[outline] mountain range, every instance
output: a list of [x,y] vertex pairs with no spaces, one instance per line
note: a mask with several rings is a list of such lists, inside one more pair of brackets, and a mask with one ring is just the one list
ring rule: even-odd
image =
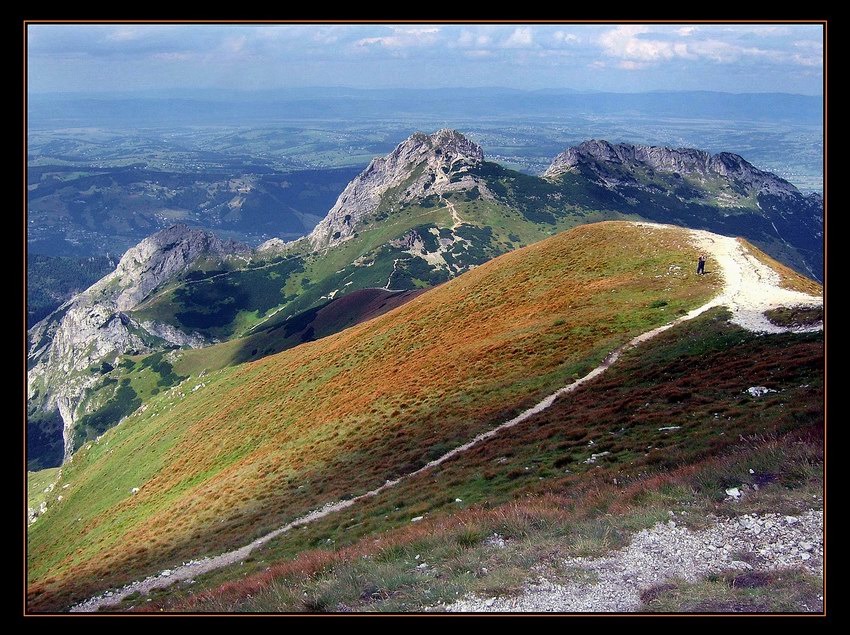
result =
[[[31,469],[63,465],[51,489],[63,493],[30,514],[29,547],[30,603],[42,609],[66,608],[96,592],[214,552],[237,547],[329,505],[316,520],[368,497],[348,542],[418,513],[435,513],[447,502],[385,498],[383,484],[419,479],[419,471],[526,410],[557,389],[612,365],[611,353],[647,334],[693,319],[703,324],[680,353],[669,339],[656,352],[665,359],[719,349],[736,339],[762,350],[745,330],[789,330],[768,324],[762,312],[781,306],[816,306],[823,272],[823,201],[729,153],[588,141],[559,154],[542,177],[529,176],[486,161],[483,150],[455,130],[415,134],[355,177],[311,234],[294,241],[271,240],[254,249],[179,225],[153,235],[123,255],[115,270],[29,330],[28,459]],[[597,431],[566,442],[538,479],[590,472],[597,459],[633,477],[648,466],[634,442],[664,448],[669,437],[645,429],[634,440],[599,443]],[[741,407],[740,429],[786,433],[817,421],[816,395],[805,393],[796,404],[806,412],[763,424],[749,402]],[[458,500],[482,503],[490,481],[503,500],[525,482],[511,466],[471,488],[464,479],[444,481],[467,491]],[[726,444],[696,429],[671,465],[680,466]],[[782,384],[818,381],[816,356]],[[629,422],[612,410],[595,421],[623,435]],[[704,399],[683,389],[658,398],[669,405]],[[693,274],[699,251],[709,254],[708,277]],[[814,355],[817,335],[811,335],[801,346],[799,355]],[[736,287],[730,267],[735,265],[746,282]],[[769,407],[789,403],[790,392]],[[316,529],[325,541],[340,538]]]

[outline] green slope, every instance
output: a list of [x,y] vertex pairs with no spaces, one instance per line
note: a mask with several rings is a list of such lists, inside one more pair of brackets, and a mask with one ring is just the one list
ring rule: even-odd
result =
[[121,583],[184,559],[240,544],[325,503],[358,494],[420,466],[594,367],[615,346],[704,302],[717,291],[713,282],[689,274],[695,255],[683,230],[672,229],[645,234],[640,227],[619,223],[603,223],[578,228],[497,258],[382,316],[329,337],[255,362],[192,378],[146,402],[146,407],[93,443],[87,443],[63,470],[64,497],[29,531],[28,546],[31,607],[39,609],[59,607],[109,585]]

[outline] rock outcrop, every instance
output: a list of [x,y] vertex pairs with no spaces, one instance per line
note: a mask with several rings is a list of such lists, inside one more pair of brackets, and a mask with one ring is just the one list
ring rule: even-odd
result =
[[771,173],[760,170],[736,154],[724,152],[713,155],[705,151],[689,148],[679,148],[626,144],[612,144],[603,140],[591,140],[570,148],[556,157],[543,176],[550,179],[583,166],[589,169],[606,185],[617,185],[623,176],[605,167],[610,166],[639,166],[657,171],[708,178],[722,177],[747,190],[765,194],[782,195],[801,194],[792,184]]
[[306,239],[313,250],[319,250],[350,238],[363,218],[378,209],[385,196],[393,195],[392,204],[400,204],[432,195],[438,195],[453,191],[465,191],[477,186],[483,197],[488,195],[485,184],[474,175],[469,173],[467,169],[485,160],[482,149],[455,130],[443,129],[429,135],[419,132],[413,134],[387,156],[373,159],[367,168],[350,183],[342,193],[334,206]]
[[201,256],[221,258],[251,254],[248,247],[232,241],[223,241],[207,232],[178,225],[154,234],[126,252],[114,271],[64,304],[29,330],[28,373],[28,398],[30,405],[45,412],[59,410],[64,423],[65,459],[70,455],[71,432],[78,415],[77,410],[86,390],[99,381],[99,376],[86,371],[94,364],[105,362],[113,363],[120,354],[148,352],[172,345],[198,346],[210,343],[199,335],[182,333],[175,328],[150,322],[139,324],[127,314],[161,285],[183,272]]

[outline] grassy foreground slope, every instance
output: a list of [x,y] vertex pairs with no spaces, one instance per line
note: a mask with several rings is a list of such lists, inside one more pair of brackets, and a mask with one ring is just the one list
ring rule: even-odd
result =
[[[728,323],[729,313],[720,307],[680,325],[627,353],[599,379],[556,401],[552,407],[499,436],[342,513],[335,514],[273,540],[241,564],[211,573],[186,588],[173,587],[151,599],[128,599],[123,608],[207,611],[415,611],[474,591],[485,597],[512,595],[540,574],[551,580],[576,580],[576,572],[563,569],[563,558],[574,556],[596,557],[626,545],[632,533],[671,518],[695,530],[708,524],[707,514],[723,517],[768,513],[797,514],[820,506],[823,499],[824,365],[823,333],[756,335]],[[810,611],[773,593],[772,583],[754,590],[771,595],[749,602],[691,595],[690,603],[673,604],[672,585],[663,586],[654,596],[665,601],[657,607],[647,597],[648,610],[765,611]],[[777,391],[758,398],[746,392],[751,385],[763,385]],[[730,501],[724,490],[737,486],[745,493],[739,501]],[[764,557],[738,554],[760,572]]]
[[63,495],[28,534],[29,600],[33,610],[58,609],[111,585],[122,583],[188,558],[239,545],[328,502],[354,496],[423,465],[587,371],[620,344],[709,300],[720,281],[693,275],[695,256],[684,229],[670,228],[648,234],[639,226],[615,221],[581,227],[502,256],[424,294],[392,312],[332,336],[253,362],[188,380],[148,401],[145,408],[79,451],[62,472]]

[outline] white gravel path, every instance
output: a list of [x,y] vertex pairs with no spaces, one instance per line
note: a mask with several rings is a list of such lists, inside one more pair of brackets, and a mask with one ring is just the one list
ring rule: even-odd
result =
[[[823,304],[823,298],[783,288],[779,274],[750,254],[738,239],[719,235],[703,230],[689,230],[692,244],[709,256],[706,267],[709,272],[719,272],[724,282],[722,293],[704,307],[727,306],[732,313],[731,322],[748,330],[762,333],[805,332],[823,330],[823,323],[805,327],[786,328],[772,324],[764,315],[764,311],[783,306],[818,306]],[[652,231],[674,228],[675,226],[641,222],[636,223]]]
[[[723,571],[776,570],[800,567],[819,577],[823,575],[823,511],[811,510],[799,516],[783,516],[778,514],[746,515],[733,519],[717,519],[708,529],[693,531],[679,525],[674,519],[635,534],[628,546],[603,558],[569,558],[561,563],[565,574],[577,579],[560,585],[542,577],[517,597],[501,598],[468,597],[451,604],[431,608],[451,612],[632,612],[642,610],[641,592],[654,586],[676,579],[695,583],[709,574]],[[822,611],[822,597],[819,606],[807,607],[812,611]]]
[[[381,486],[350,500],[332,502],[269,533],[240,548],[214,556],[188,562],[141,580],[91,598],[72,607],[70,612],[90,612],[116,604],[135,591],[146,595],[151,589],[164,587],[243,560],[255,549],[295,527],[304,525],[351,506],[357,502],[375,496],[405,480],[414,477],[503,432],[551,406],[556,399],[577,389],[606,371],[622,353],[685,321],[692,319],[716,306],[727,305],[733,313],[733,322],[752,331],[761,332],[780,332],[792,330],[772,325],[762,314],[765,309],[791,304],[820,304],[823,299],[780,288],[778,275],[747,253],[737,240],[698,230],[690,230],[691,240],[700,249],[704,250],[719,266],[725,283],[721,294],[704,305],[667,324],[643,333],[609,354],[600,365],[581,378],[551,394],[532,407],[510,420],[475,437],[415,471],[385,483]],[[649,232],[680,228],[668,225],[638,222],[634,224],[648,228]]]

